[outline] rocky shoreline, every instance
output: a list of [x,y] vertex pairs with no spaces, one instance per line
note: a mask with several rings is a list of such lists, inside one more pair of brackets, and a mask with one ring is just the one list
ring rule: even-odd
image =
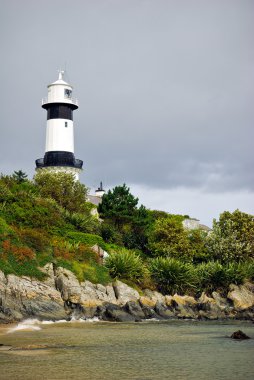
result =
[[20,321],[29,318],[34,318],[42,320],[58,320],[76,318],[90,318],[97,317],[101,320],[123,322],[137,322],[146,319],[169,319],[226,320],[254,320],[254,285],[250,283],[238,286],[232,284],[226,298],[221,296],[218,292],[213,292],[210,298],[203,292],[198,299],[188,295],[182,296],[177,294],[165,296],[158,292],[146,289],[141,293],[120,281],[105,286],[87,281],[80,283],[72,272],[63,268],[54,268],[52,264],[48,264],[42,269],[49,275],[44,282],[26,277],[18,277],[11,274],[6,276],[0,270],[0,323],[10,323]]

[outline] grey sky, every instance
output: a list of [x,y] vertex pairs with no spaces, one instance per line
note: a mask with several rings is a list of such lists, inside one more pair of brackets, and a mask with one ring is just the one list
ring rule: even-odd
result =
[[1,107],[0,170],[6,174],[21,168],[32,177],[34,170],[34,160],[43,156],[45,143],[46,112],[40,108],[41,98],[46,96],[48,84],[57,79],[57,69],[66,65],[69,80],[74,86],[75,94],[79,100],[80,109],[74,113],[75,137],[75,156],[84,160],[85,170],[80,180],[93,189],[103,180],[107,188],[126,182],[139,196],[141,202],[150,207],[164,209],[171,212],[190,213],[208,224],[224,210],[239,208],[254,215],[254,173],[253,169],[254,109],[253,105],[254,79],[254,2],[246,0],[174,0],[113,0],[69,1],[1,0]]

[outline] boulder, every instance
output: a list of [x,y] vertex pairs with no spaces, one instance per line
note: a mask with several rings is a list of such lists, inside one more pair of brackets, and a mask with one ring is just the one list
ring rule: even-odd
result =
[[161,317],[156,313],[154,309],[147,306],[144,306],[143,305],[142,310],[144,314],[146,319],[162,319],[162,317]]
[[162,303],[159,301],[157,301],[155,308],[155,312],[161,317],[164,319],[168,319],[176,317],[175,316],[174,312],[168,308],[167,307],[164,303]]
[[176,293],[172,298],[171,304],[172,302],[173,301],[176,305],[180,306],[181,304],[182,306],[195,307],[197,304],[197,302],[194,297],[185,295],[183,296],[181,296]]
[[132,301],[128,301],[125,306],[126,311],[130,314],[134,316],[136,318],[141,319],[145,319],[145,315],[139,303],[137,302]]
[[114,291],[116,296],[117,303],[120,305],[124,305],[129,301],[138,301],[138,300],[140,297],[138,291],[134,289],[122,282],[118,280],[113,284]]
[[103,314],[102,318],[105,320],[120,322],[133,322],[139,320],[139,319],[128,313],[119,306],[118,305],[108,304],[107,306],[106,304],[106,309],[104,313]]
[[250,339],[250,337],[248,336],[240,330],[239,330],[235,332],[231,335],[232,340],[233,339],[242,340]]
[[111,303],[116,304],[117,302],[117,301],[114,289],[112,285],[113,284],[108,284],[106,287],[106,291],[108,298],[108,302]]
[[230,290],[228,293],[227,297],[233,302],[234,308],[238,311],[247,310],[245,309],[252,308],[254,305],[254,295],[253,291],[251,291],[252,288],[250,284],[246,284],[238,286],[233,284],[230,285]]
[[43,284],[44,283],[49,286],[53,288],[55,288],[55,278],[53,264],[51,263],[47,263],[45,266],[40,268],[41,271],[47,275],[46,279],[43,280]]
[[140,302],[141,307],[145,307],[154,308],[157,302],[155,299],[151,299],[151,298],[145,296],[141,296],[139,299],[139,304]]
[[26,276],[20,277],[11,274],[5,277],[1,274],[2,283],[1,281],[0,303],[1,307],[0,312],[0,318],[9,322],[14,321],[21,320],[28,317],[33,317],[44,319],[62,319],[66,318],[66,313],[61,295],[56,289],[40,281],[32,279]]
[[154,302],[155,305],[158,301],[159,302],[162,304],[166,303],[165,302],[165,296],[164,296],[160,293],[156,291],[153,291],[149,289],[145,289],[143,292],[144,296],[145,296]]
[[24,311],[27,316],[41,319],[42,320],[57,320],[66,319],[67,315],[66,311],[65,310],[62,305],[60,305],[54,301],[51,301],[48,299],[41,300],[40,298],[36,298],[32,300],[23,300]]
[[225,314],[216,303],[216,302],[213,298],[209,297],[203,292],[198,300],[197,305],[198,315],[196,316],[200,319],[205,319],[214,320],[221,319],[225,318]]
[[100,296],[101,292],[97,290],[96,285],[93,284],[89,281],[85,281],[80,284],[80,298],[79,303],[82,307],[87,308],[95,308],[103,303],[101,299],[99,299],[99,294]]
[[58,267],[55,274],[56,275],[55,280],[57,290],[59,290],[64,301],[69,301],[73,303],[80,303],[81,299],[81,287],[79,282],[74,274],[70,271],[64,268]]

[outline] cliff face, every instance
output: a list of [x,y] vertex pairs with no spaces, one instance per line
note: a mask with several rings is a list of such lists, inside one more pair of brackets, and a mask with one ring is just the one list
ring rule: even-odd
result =
[[5,275],[0,270],[0,323],[7,323],[22,320],[28,318],[38,318],[44,320],[55,320],[75,318],[91,318],[96,316],[103,320],[118,321],[139,321],[143,319],[156,318],[160,319],[179,318],[210,319],[254,319],[254,287],[251,283],[239,286],[232,285],[226,299],[215,291],[210,298],[204,293],[197,299],[190,296],[169,295],[165,296],[157,292],[146,289],[141,295],[134,289],[119,281],[105,286],[87,281],[80,283],[73,273],[63,268],[53,269],[53,264],[47,264],[43,269],[48,275],[47,280],[42,282],[26,277],[18,277],[14,275]]

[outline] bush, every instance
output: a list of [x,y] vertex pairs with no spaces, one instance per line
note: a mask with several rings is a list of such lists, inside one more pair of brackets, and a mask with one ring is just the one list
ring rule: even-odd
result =
[[177,217],[169,217],[167,218],[162,218],[156,220],[151,230],[148,240],[149,244],[149,248],[153,256],[175,257],[174,258],[186,261],[192,261],[192,252],[189,240],[187,231],[184,230],[181,220]]
[[243,263],[242,264],[243,270],[246,275],[246,277],[245,278],[250,281],[254,281],[254,260],[249,260],[251,261],[247,261]]
[[144,265],[139,255],[134,252],[135,251],[130,251],[125,249],[121,249],[121,250],[117,252],[111,253],[107,259],[105,264],[109,271],[110,275],[114,278],[126,279],[132,281],[141,282],[147,274],[147,270]]
[[96,244],[98,244],[102,249],[106,250],[106,246],[105,243],[101,237],[97,235],[79,232],[70,232],[66,234],[66,237],[73,241],[85,244],[91,247]]
[[0,217],[0,241],[5,239],[7,238],[14,237],[15,235],[15,233],[13,229],[8,225],[4,219]]
[[218,290],[224,291],[226,293],[231,283],[238,285],[242,284],[246,279],[251,279],[254,273],[254,265],[250,263],[242,263],[232,262],[224,265],[217,261],[209,261],[211,262],[199,264],[196,268],[196,272],[198,280],[198,287],[200,291],[205,291],[209,293]]
[[100,233],[104,241],[108,243],[118,244],[122,244],[122,237],[121,233],[117,230],[115,226],[112,225],[105,222],[103,222],[100,227]]
[[85,263],[81,263],[77,261],[70,261],[60,258],[56,259],[56,264],[58,267],[62,267],[67,269],[73,272],[76,276],[79,281],[82,282],[86,280],[96,284],[97,283],[105,285],[112,281],[112,279],[109,274],[109,272],[107,268],[98,264],[94,262],[90,263],[89,262]]
[[82,213],[73,212],[69,212],[68,210],[63,209],[62,214],[66,221],[73,225],[78,231],[85,233],[96,233],[98,232],[100,228],[100,224],[97,217],[91,215],[90,212]]
[[189,263],[185,263],[173,258],[157,257],[149,261],[149,267],[152,278],[160,291],[165,294],[171,294],[176,293],[183,294],[186,292],[192,292],[195,288],[196,278],[193,265]]

